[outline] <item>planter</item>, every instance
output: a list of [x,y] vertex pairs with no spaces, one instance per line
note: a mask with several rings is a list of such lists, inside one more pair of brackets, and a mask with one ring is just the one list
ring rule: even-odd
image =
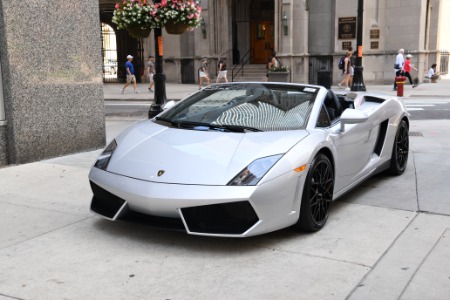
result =
[[151,32],[151,28],[145,29],[140,28],[142,27],[129,27],[128,29],[127,27],[128,34],[137,39],[142,38],[148,38]]
[[168,22],[167,24],[166,22],[165,28],[167,33],[177,35],[183,34],[189,27],[189,25],[185,24],[180,24]]
[[269,70],[268,75],[268,81],[271,82],[290,82],[290,72],[270,72]]

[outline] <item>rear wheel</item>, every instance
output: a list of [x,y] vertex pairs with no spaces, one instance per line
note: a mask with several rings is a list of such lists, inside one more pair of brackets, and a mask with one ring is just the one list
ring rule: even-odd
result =
[[398,128],[394,142],[391,160],[390,167],[390,172],[394,175],[399,175],[403,174],[406,168],[407,163],[408,159],[409,147],[409,129],[406,121],[402,120]]
[[300,212],[300,216],[296,226],[300,230],[313,232],[321,229],[326,223],[333,196],[334,180],[334,173],[332,165],[327,156],[323,154],[318,154],[314,159],[308,172],[303,190]]

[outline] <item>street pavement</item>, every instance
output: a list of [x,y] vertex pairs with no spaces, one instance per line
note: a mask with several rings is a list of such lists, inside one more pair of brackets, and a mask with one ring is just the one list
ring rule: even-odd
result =
[[[190,236],[184,233],[147,228],[121,222],[111,222],[89,213],[91,194],[87,175],[101,149],[20,165],[0,168],[0,299],[290,299],[450,299],[450,174],[450,120],[411,120],[410,154],[406,172],[397,178],[382,173],[370,179],[353,191],[333,203],[328,223],[320,232],[309,234],[287,229],[248,239],[231,239]],[[444,78],[436,84],[424,84],[414,89],[407,85],[405,91],[405,100],[450,99],[450,78]],[[146,91],[146,85],[139,85],[139,94],[120,94],[121,84],[104,84],[105,100],[146,101],[151,94]],[[144,119],[140,116],[106,117],[107,142],[130,124]],[[199,86],[167,83],[167,99],[180,99],[197,90]],[[390,86],[367,86],[368,91],[395,94]]]
[[[127,87],[124,94],[120,94],[124,84],[114,83],[104,84],[104,100],[118,100],[141,101],[153,101],[154,93],[148,91],[148,84],[142,83],[137,85],[137,93],[135,93],[132,86]],[[447,86],[450,75],[447,75],[436,84],[427,83],[419,85],[415,88],[408,84],[404,85],[404,98],[428,98],[433,96],[438,98],[443,97],[450,97],[450,91],[447,91],[448,86]],[[166,92],[168,100],[179,100],[197,91],[199,88],[198,84],[188,84],[166,83]],[[379,92],[392,95],[397,95],[397,92],[392,90],[393,88],[393,84],[391,85],[370,85],[366,86],[367,92]],[[332,90],[340,90],[337,86],[333,86]]]

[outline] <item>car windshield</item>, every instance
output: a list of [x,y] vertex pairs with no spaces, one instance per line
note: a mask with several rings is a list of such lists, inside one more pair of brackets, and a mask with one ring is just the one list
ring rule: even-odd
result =
[[262,84],[223,84],[211,86],[185,99],[178,105],[160,115],[156,120],[169,122],[178,128],[206,130],[239,131],[243,132],[252,131],[280,131],[305,129],[319,88],[298,85]]

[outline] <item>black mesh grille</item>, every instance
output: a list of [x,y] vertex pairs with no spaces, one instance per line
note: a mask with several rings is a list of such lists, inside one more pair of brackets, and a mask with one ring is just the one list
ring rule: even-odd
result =
[[99,214],[112,219],[116,214],[125,202],[126,201],[122,199],[101,188],[97,185],[91,181],[90,184],[94,195],[91,204],[91,210]]
[[[185,229],[184,225],[181,219],[179,218],[159,217],[140,213],[127,208],[127,210],[122,213],[118,219],[126,222],[138,224],[146,226],[174,230],[184,231]],[[90,182],[92,190],[94,194],[93,200],[91,206],[92,211],[112,219],[125,202],[126,201],[103,189],[94,183]]]
[[215,234],[242,234],[254,225],[259,220],[254,210],[248,201],[244,201],[242,202],[227,203],[185,208],[181,209],[183,216],[188,228],[191,232]]
[[182,221],[180,218],[161,217],[144,214],[133,211],[129,209],[124,215],[120,217],[120,220],[131,223],[137,224],[154,228],[159,228],[178,231],[185,231],[186,230]]

